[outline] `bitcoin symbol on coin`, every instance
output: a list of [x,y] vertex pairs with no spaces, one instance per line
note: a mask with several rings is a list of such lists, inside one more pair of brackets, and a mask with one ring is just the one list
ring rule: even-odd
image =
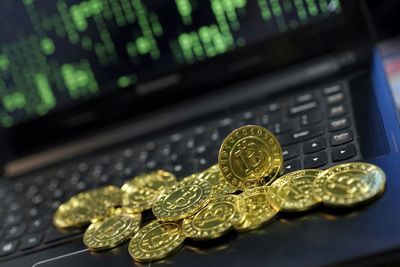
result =
[[343,173],[343,174],[333,177],[333,179],[329,179],[327,182],[327,188],[331,190],[337,194],[354,194],[358,192],[364,192],[368,190],[368,184],[363,180],[359,179],[357,175],[361,175],[360,174],[354,173]]
[[256,143],[247,140],[243,140],[237,144],[237,151],[234,152],[235,157],[240,158],[245,167],[245,175],[250,175],[254,173],[257,175],[258,174],[262,173],[262,169],[260,169],[260,165],[265,161],[267,157],[266,153],[259,148]]
[[175,186],[171,187],[172,190],[166,191],[159,196],[154,202],[152,209],[155,216],[159,219],[163,221],[169,221],[182,219],[189,216],[193,214],[199,210],[205,205],[206,205],[211,198],[212,189],[210,184],[204,181],[195,179],[189,184],[181,183]]
[[132,239],[129,244],[129,248],[128,249],[131,256],[137,261],[143,262],[161,259],[166,257],[176,251],[182,244],[185,238],[178,223],[174,222],[165,222],[153,221],[138,231],[138,232]]
[[162,247],[166,246],[173,241],[174,237],[178,235],[178,229],[169,227],[164,227],[166,228],[165,230],[171,232],[166,232],[158,233],[160,232],[156,229],[150,232],[144,237],[142,242],[141,245],[144,250],[156,250]]
[[227,205],[225,202],[224,205],[221,203],[220,207],[219,205],[215,210],[208,210],[202,214],[196,218],[199,226],[203,227],[208,224],[214,224],[225,221],[233,215],[235,211],[233,206],[231,205]]
[[[165,204],[165,208],[169,210],[174,210],[181,209],[186,207],[195,201],[200,196],[201,192],[201,188],[197,186],[193,187],[189,186],[184,188],[183,188],[170,196],[170,197],[166,199]],[[176,198],[177,194],[179,197]],[[189,188],[189,190],[185,189]]]

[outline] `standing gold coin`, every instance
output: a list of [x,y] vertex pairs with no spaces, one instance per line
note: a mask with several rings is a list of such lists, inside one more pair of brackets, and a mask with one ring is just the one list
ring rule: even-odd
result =
[[267,194],[268,188],[264,186],[258,187],[244,191],[241,195],[246,203],[246,218],[241,224],[236,226],[237,231],[244,231],[256,229],[273,220],[277,216],[278,211],[271,206]]
[[197,175],[198,179],[208,182],[212,187],[214,196],[222,195],[231,194],[237,191],[237,188],[236,188],[227,182],[225,178],[223,177],[221,172],[220,172],[218,164],[215,164]]
[[277,209],[286,212],[293,212],[309,210],[319,204],[321,202],[313,195],[313,185],[316,178],[323,171],[315,169],[306,169],[289,173],[274,181],[269,188],[268,195],[271,205]]
[[157,170],[139,175],[128,181],[121,187],[122,191],[129,193],[130,191],[135,190],[139,188],[143,188],[152,190],[157,191],[161,191],[178,183],[177,182],[176,178],[172,173],[162,170]]
[[314,182],[313,189],[315,196],[327,206],[340,207],[351,207],[365,202],[375,197],[384,191],[386,179],[385,174],[379,167],[369,163],[354,162],[337,165],[326,170],[318,176]]
[[111,249],[120,245],[125,242],[135,234],[139,229],[141,221],[141,213],[134,214],[130,213],[120,213],[117,208],[116,214],[112,216],[101,221],[96,222],[91,224],[85,232],[83,239],[84,243],[90,250],[95,251],[99,251],[104,250]]
[[245,211],[246,205],[244,201],[240,196],[234,195],[223,195],[211,199],[207,206],[194,215],[184,219],[182,225],[183,232],[186,236],[195,240],[202,240],[218,238],[227,232],[233,229],[235,225],[242,223],[245,218]]
[[212,190],[211,185],[204,181],[195,180],[190,184],[179,184],[171,187],[169,191],[165,191],[159,195],[159,196],[155,201],[152,208],[154,215],[159,219],[163,221],[174,221],[182,219],[191,215],[198,211],[208,203],[211,197]]
[[122,206],[136,212],[141,212],[146,210],[151,209],[152,205],[154,201],[157,197],[159,193],[157,191],[150,189],[132,187],[128,192],[124,192],[122,196]]
[[268,130],[260,126],[248,125],[235,130],[224,140],[219,152],[218,163],[222,174],[229,183],[238,189],[243,190],[266,184],[269,181],[274,179],[280,172],[283,164],[282,149],[276,137]]
[[167,222],[153,221],[142,228],[134,235],[129,244],[128,250],[133,259],[140,262],[145,262],[159,260],[165,258],[178,250],[181,246],[185,238],[180,226],[177,222]]

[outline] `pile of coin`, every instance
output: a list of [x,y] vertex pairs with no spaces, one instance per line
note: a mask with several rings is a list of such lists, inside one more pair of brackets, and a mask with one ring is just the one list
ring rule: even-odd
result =
[[[271,221],[280,213],[303,212],[314,208],[319,205],[340,208],[355,207],[371,200],[384,191],[385,185],[385,173],[378,167],[368,163],[356,162],[337,165],[326,170],[308,169],[292,172],[281,176],[283,166],[282,149],[276,137],[270,132],[262,127],[250,125],[234,130],[223,142],[218,157],[218,163],[199,173],[193,174],[178,181],[173,174],[160,170],[140,175],[128,181],[120,188],[109,186],[81,193],[60,206],[54,216],[53,221],[56,226],[62,228],[89,226],[84,234],[83,241],[90,250],[97,251],[111,249],[129,240],[128,250],[133,259],[140,262],[148,262],[162,259],[177,251],[183,244],[186,238],[199,241],[218,238],[233,230],[243,232],[259,228]],[[156,219],[141,227],[142,211],[151,210]]]

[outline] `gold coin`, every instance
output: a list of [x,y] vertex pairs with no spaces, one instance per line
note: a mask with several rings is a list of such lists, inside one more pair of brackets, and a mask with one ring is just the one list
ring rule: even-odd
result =
[[128,181],[122,186],[121,190],[128,193],[131,191],[140,188],[148,189],[156,191],[161,191],[178,183],[177,182],[176,178],[172,173],[162,170],[157,170],[139,175]]
[[140,262],[145,262],[159,260],[165,258],[178,250],[181,246],[185,238],[178,222],[167,222],[153,221],[142,228],[134,235],[129,244],[128,250],[133,259]]
[[120,245],[130,239],[139,229],[141,221],[141,214],[139,213],[134,214],[130,213],[122,213],[117,210],[114,215],[103,220],[91,224],[87,229],[84,234],[83,239],[84,244],[92,251],[98,251],[110,249],[114,248]]
[[218,164],[216,164],[198,174],[197,177],[199,179],[208,182],[212,187],[214,196],[222,195],[231,194],[237,191],[237,189],[227,182],[220,172]]
[[229,183],[238,189],[243,190],[263,185],[274,178],[280,173],[283,164],[282,149],[277,139],[271,132],[260,126],[248,125],[235,130],[224,140],[219,152],[218,161],[222,174]]
[[198,180],[194,180],[191,184],[179,184],[172,187],[167,191],[162,192],[154,202],[152,209],[154,215],[159,219],[163,221],[173,221],[182,219],[195,213],[207,204],[211,197],[212,190],[211,185],[206,182]]
[[234,195],[223,195],[211,199],[208,205],[194,215],[184,219],[182,225],[182,230],[185,235],[195,240],[202,240],[218,238],[227,232],[233,229],[235,225],[242,223],[245,218],[245,211],[246,205],[244,201],[240,196]]
[[109,214],[109,209],[121,205],[121,191],[118,187],[112,186],[106,186],[100,188],[80,193],[72,197],[66,202],[59,206],[53,217],[53,224],[58,228],[81,227],[89,224],[92,222],[102,219]]
[[353,162],[338,165],[328,169],[323,172],[315,179],[313,187],[314,195],[326,205],[336,207],[351,207],[365,202],[375,197],[384,191],[386,179],[385,174],[379,167],[369,163]]
[[124,192],[122,195],[122,206],[136,212],[141,212],[145,210],[151,209],[153,203],[159,194],[157,191],[150,189],[144,188],[140,188],[132,187],[128,192]]
[[108,215],[108,208],[104,205],[96,205],[96,203],[88,201],[84,199],[78,202],[76,198],[66,202],[59,206],[55,213],[53,217],[53,223],[56,227],[61,228],[80,227],[85,226],[89,224],[93,221],[103,218]]
[[246,205],[246,218],[241,224],[236,226],[237,231],[244,231],[256,229],[273,220],[277,216],[278,211],[271,206],[269,202],[267,194],[268,188],[264,186],[258,187],[244,191],[241,195],[245,201]]
[[286,212],[293,212],[309,210],[320,203],[315,197],[313,193],[313,184],[316,178],[323,171],[315,169],[306,169],[289,173],[279,178],[272,183],[268,191],[268,195],[271,205],[277,209]]
[[179,184],[184,185],[189,185],[193,183],[194,181],[199,180],[199,177],[200,173],[195,173],[185,177],[179,181]]
[[77,202],[79,206],[79,202],[83,202],[87,201],[91,202],[95,202],[95,205],[101,205],[107,207],[107,208],[112,207],[116,207],[121,205],[121,197],[122,193],[121,189],[115,186],[109,185],[110,186],[106,186],[79,193],[71,198],[72,203],[73,202]]

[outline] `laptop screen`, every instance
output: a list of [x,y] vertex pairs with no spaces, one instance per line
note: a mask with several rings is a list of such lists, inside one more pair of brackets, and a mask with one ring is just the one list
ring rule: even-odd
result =
[[0,8],[0,126],[10,127],[21,122],[45,115],[57,109],[63,109],[76,103],[121,90],[135,90],[135,83],[182,66],[189,65],[215,57],[251,43],[313,23],[333,14],[340,13],[341,7],[338,0],[260,0],[256,1],[238,0],[98,0],[79,1],[75,0],[1,0]]

